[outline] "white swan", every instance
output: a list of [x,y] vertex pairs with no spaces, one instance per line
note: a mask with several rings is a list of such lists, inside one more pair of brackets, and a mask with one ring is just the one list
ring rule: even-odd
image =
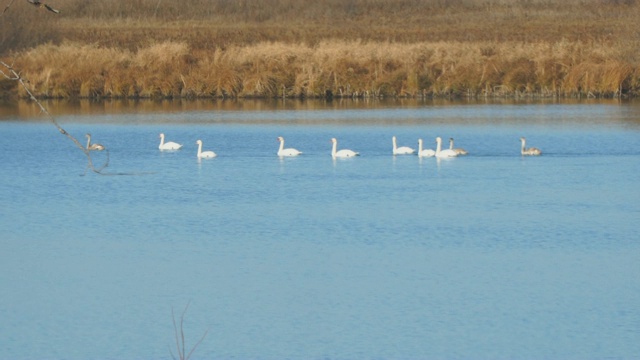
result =
[[201,140],[197,140],[196,143],[198,146],[197,157],[200,158],[213,158],[217,156],[213,151],[202,151],[202,144],[203,144]]
[[434,150],[430,149],[424,149],[423,151],[423,141],[420,137],[420,139],[418,139],[418,156],[421,157],[431,157],[435,156],[436,152]]
[[280,142],[279,149],[277,153],[277,155],[283,157],[287,156],[288,157],[297,156],[301,154],[302,154],[302,152],[294,148],[284,148],[284,138],[280,136],[279,138],[278,136],[278,141]]
[[446,158],[455,157],[458,155],[455,151],[448,149],[443,150],[441,149],[442,145],[442,139],[439,137],[437,137],[436,140],[437,145],[435,153],[435,156],[439,158]]
[[468,153],[465,149],[461,148],[454,148],[454,139],[450,137],[449,142],[450,146],[449,149],[454,151],[459,155],[467,155]]
[[159,137],[161,139],[159,147],[160,150],[179,150],[182,146],[183,145],[173,142],[166,142],[165,144],[165,137],[164,133],[160,133]]
[[540,149],[534,147],[528,148],[524,147],[526,146],[526,141],[525,137],[520,137],[521,143],[521,155],[530,155],[534,156],[541,155],[541,153],[542,153]]
[[87,143],[86,148],[88,151],[102,151],[106,148],[104,146],[98,143],[91,144],[91,134],[89,133],[86,134],[87,139]]
[[397,148],[396,137],[394,136],[392,137],[393,151],[393,155],[407,155],[412,154],[416,151],[415,150],[409,147],[405,146]]
[[339,150],[341,151],[336,151],[337,147],[337,139],[332,137],[331,142],[333,143],[332,147],[332,151],[331,154],[333,158],[344,158],[357,156],[360,154],[357,152],[355,152],[351,150],[345,149]]

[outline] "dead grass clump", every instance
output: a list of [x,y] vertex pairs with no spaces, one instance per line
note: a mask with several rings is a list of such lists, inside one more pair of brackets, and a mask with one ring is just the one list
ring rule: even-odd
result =
[[236,61],[238,62],[238,68],[242,75],[241,87],[238,96],[247,97],[276,97],[286,95],[288,89],[294,87],[295,75],[295,70],[298,59],[297,53],[300,48],[296,46],[279,43],[265,43],[247,48],[238,48]]
[[[26,53],[18,59],[19,66],[23,69],[24,77],[29,80],[33,90],[38,96],[47,97],[98,97],[108,95],[106,88],[106,80],[111,73],[121,73],[123,64],[128,55],[120,50],[100,48],[93,45],[85,45],[66,43],[59,46],[49,44],[40,46]],[[66,64],[61,67],[57,64]]]
[[627,90],[634,83],[632,76],[637,70],[628,64],[613,60],[600,63],[596,63],[587,61],[571,68],[566,77],[563,86],[565,91],[572,93],[583,93],[589,95],[617,95],[623,91]]
[[176,69],[181,63],[188,62],[189,48],[186,43],[165,42],[165,43],[154,44],[148,47],[139,49],[133,58],[133,62],[132,65],[142,70],[148,70],[156,72],[159,72],[164,75],[169,73]]
[[536,88],[535,63],[528,58],[524,57],[515,60],[510,63],[502,79],[502,85],[519,92],[531,93],[535,92]]
[[184,83],[181,74],[188,73],[195,60],[193,60],[189,53],[189,47],[186,43],[166,42],[149,46],[138,50],[132,60],[132,68],[136,75],[136,88],[137,95],[144,98],[163,97],[177,97],[182,95]]

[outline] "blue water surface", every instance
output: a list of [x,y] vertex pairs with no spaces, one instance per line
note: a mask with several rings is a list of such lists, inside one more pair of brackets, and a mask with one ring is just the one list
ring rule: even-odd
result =
[[[177,357],[174,325],[185,309],[183,328],[188,352],[204,334],[191,359],[239,359],[636,358],[640,355],[640,248],[638,229],[640,215],[640,107],[628,104],[487,105],[244,111],[195,111],[61,116],[56,121],[84,144],[85,132],[109,149],[109,165],[102,176],[86,170],[86,156],[49,122],[11,119],[0,122],[0,357],[10,359],[142,359]],[[436,136],[455,138],[457,146],[467,148],[469,156],[443,160],[391,155],[391,138],[397,136],[399,145],[417,147],[418,137],[433,149]],[[361,152],[358,158],[332,160],[330,138],[338,137],[339,147]],[[277,136],[285,136],[287,146],[304,151],[300,158],[277,158]],[[159,133],[185,146],[177,152],[158,151]],[[544,151],[541,157],[521,157],[519,137]],[[195,158],[197,138],[219,157],[200,161]],[[106,152],[92,153],[96,167],[106,161]]]

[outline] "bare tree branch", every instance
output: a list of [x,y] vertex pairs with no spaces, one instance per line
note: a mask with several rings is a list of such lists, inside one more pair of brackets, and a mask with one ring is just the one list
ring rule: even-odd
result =
[[[138,175],[153,174],[153,172],[127,173],[106,173],[102,171],[109,165],[109,150],[102,145],[98,144],[91,145],[89,140],[85,148],[75,137],[71,135],[63,128],[59,125],[55,119],[32,93],[26,82],[22,77],[19,71],[15,70],[12,65],[0,60],[0,74],[6,79],[19,82],[26,92],[31,100],[35,102],[51,122],[55,125],[59,132],[67,137],[84,153],[87,158],[88,163],[86,169],[90,169],[94,172],[101,175]],[[91,151],[101,151],[106,149],[106,158],[105,162],[102,166],[95,168],[91,155]],[[27,2],[35,6],[42,7],[57,14],[59,10],[55,9],[48,5],[38,0],[27,0]],[[0,15],[1,17],[16,0],[10,0]]]
[[96,168],[93,163],[89,148],[85,148],[78,140],[59,125],[55,119],[32,93],[25,81],[17,71],[10,65],[1,60],[0,63],[6,70],[8,74],[3,71],[0,71],[4,77],[8,79],[18,81],[27,93],[30,99],[36,103],[40,108],[42,113],[44,113],[51,122],[55,125],[59,132],[69,138],[85,155],[88,161],[88,166],[94,173],[102,174],[103,169],[108,166],[109,156],[106,161],[100,168]]
[[[0,60],[0,64],[7,70],[0,69],[0,74],[8,80],[18,81],[27,93],[30,99],[38,105],[42,113],[46,115],[49,120],[54,124],[60,133],[67,137],[84,153],[87,158],[88,163],[84,174],[88,168],[95,173],[102,175],[141,175],[154,174],[154,172],[120,173],[107,173],[103,171],[109,164],[109,150],[104,146],[100,144],[90,144],[90,137],[86,147],[84,147],[75,137],[68,133],[65,129],[61,127],[55,119],[42,104],[33,94],[26,82],[21,76],[19,72],[15,70],[12,66]],[[101,151],[105,149],[106,155],[106,159],[104,164],[99,167],[94,166],[93,159],[91,155],[91,151]]]
[[[46,9],[47,10],[53,13],[58,14],[61,12],[47,4],[37,0],[27,0],[27,2],[37,7]],[[5,13],[14,2],[16,0],[11,0],[5,7],[0,15],[1,16]]]
[[40,8],[44,8],[51,12],[56,13],[54,14],[59,14],[60,12],[59,10],[55,9],[49,5],[45,3],[38,0],[27,0],[27,2],[35,6]]

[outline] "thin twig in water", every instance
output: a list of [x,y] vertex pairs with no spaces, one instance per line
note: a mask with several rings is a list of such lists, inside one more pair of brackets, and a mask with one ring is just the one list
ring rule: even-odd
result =
[[[173,306],[171,310],[172,314],[177,354],[178,354],[180,360],[188,360],[191,356],[195,350],[202,342],[208,333],[208,328],[205,332],[201,338],[197,341],[188,354],[185,355],[186,345],[185,347],[184,324],[184,318],[187,310],[189,306],[188,302],[181,315],[180,320],[180,328],[178,334],[178,328],[177,326]],[[171,349],[170,351],[173,359],[177,360]]]

